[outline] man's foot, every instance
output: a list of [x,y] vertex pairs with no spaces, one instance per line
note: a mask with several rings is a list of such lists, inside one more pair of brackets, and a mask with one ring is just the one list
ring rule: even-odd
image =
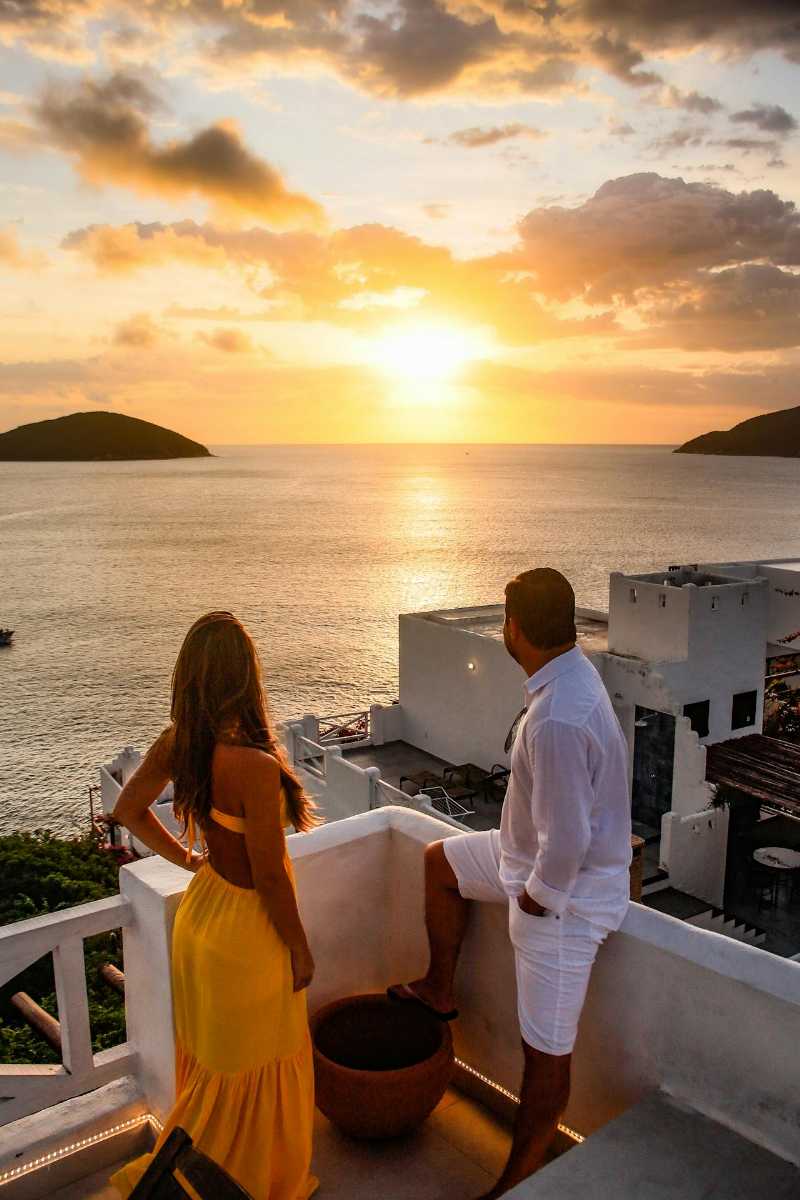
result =
[[452,995],[446,996],[437,993],[431,988],[426,979],[422,978],[406,984],[402,983],[394,985],[386,989],[388,997],[392,1000],[399,1003],[410,1003],[420,1005],[437,1016],[440,1020],[449,1021],[455,1019],[458,1015],[458,1011],[455,1007]]

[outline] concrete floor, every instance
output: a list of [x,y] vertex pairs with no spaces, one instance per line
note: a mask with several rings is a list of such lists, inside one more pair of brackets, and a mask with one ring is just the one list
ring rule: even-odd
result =
[[[496,1180],[509,1153],[510,1131],[498,1118],[455,1089],[451,1088],[420,1130],[410,1136],[385,1142],[358,1141],[340,1134],[318,1110],[315,1115],[314,1170],[320,1180],[319,1200],[373,1200],[377,1197],[405,1200],[474,1200]],[[108,1169],[49,1195],[48,1200],[118,1200],[118,1193],[108,1185]]]
[[[384,780],[395,787],[399,787],[401,777],[429,771],[441,777],[443,769],[452,764],[402,741],[398,740],[381,746],[371,746],[344,752],[349,762],[364,768],[375,766],[379,769]],[[473,830],[484,830],[500,827],[501,803],[494,801],[487,801],[479,793],[474,798],[460,801],[464,806],[475,810],[475,815],[463,819],[464,827]]]
[[690,1109],[679,1107],[657,1093],[633,1107],[524,1184],[525,1200],[716,1200],[794,1200],[800,1195],[800,1170]]

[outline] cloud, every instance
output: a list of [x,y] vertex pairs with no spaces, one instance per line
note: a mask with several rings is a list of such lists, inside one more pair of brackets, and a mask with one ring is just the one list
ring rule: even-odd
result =
[[731,353],[780,349],[800,346],[800,275],[766,264],[748,264],[711,273],[702,274],[684,288],[665,298],[659,298],[644,315],[650,327],[641,336],[634,335],[635,340],[648,347],[677,347],[687,351],[721,350]]
[[755,152],[776,153],[778,144],[775,140],[743,137],[735,137],[712,143],[715,145],[741,151],[745,155]]
[[624,139],[637,133],[634,127],[627,122],[622,122],[615,118],[610,118],[607,124],[608,133],[612,136]]
[[33,151],[40,148],[40,138],[36,129],[29,123],[12,118],[0,118],[0,149],[10,152],[20,154]]
[[119,346],[138,349],[145,349],[151,347],[157,343],[163,335],[163,330],[159,328],[147,313],[138,313],[118,325],[114,332],[112,340],[114,345]]
[[16,229],[0,227],[0,268],[4,267],[19,270],[39,270],[47,264],[47,258],[41,251],[30,251],[24,250],[20,243]]
[[547,295],[565,298],[580,296],[592,302],[608,302],[614,297],[631,303],[639,289],[656,287],[696,272],[760,259],[779,266],[800,266],[800,214],[794,204],[765,189],[736,193],[705,182],[690,183],[652,173],[639,173],[606,182],[589,200],[573,208],[557,206],[534,209],[519,222],[520,246],[506,256],[509,268],[536,272],[538,289]]
[[540,302],[530,272],[513,273],[503,257],[457,259],[450,250],[379,224],[361,225],[327,234],[275,233],[263,229],[229,230],[188,221],[169,226],[147,225],[76,230],[62,244],[88,258],[102,270],[119,273],[175,260],[218,268],[226,262],[241,269],[274,320],[328,321],[341,327],[368,331],[386,324],[387,308],[401,306],[416,318],[454,321],[473,326],[489,326],[510,344],[528,344],[537,340],[597,333],[613,328],[613,320],[606,313],[585,319],[560,319]]
[[723,109],[723,105],[713,97],[702,94],[695,90],[684,92],[671,84],[661,92],[660,102],[666,107],[683,109],[688,112],[697,113],[708,116]]
[[439,220],[446,219],[450,212],[452,207],[450,204],[436,203],[423,204],[423,210],[428,217],[435,220]]
[[522,123],[516,122],[500,126],[484,128],[478,127],[465,128],[452,133],[443,141],[469,148],[480,148],[516,138],[526,138],[536,140],[545,138],[549,135],[538,128]]
[[82,178],[95,184],[112,184],[169,200],[197,197],[210,201],[215,210],[229,217],[256,217],[273,226],[320,225],[322,218],[321,206],[303,194],[289,192],[276,169],[247,150],[235,125],[220,122],[183,139],[155,145],[146,120],[162,108],[159,98],[147,81],[119,71],[102,82],[87,78],[75,83],[50,84],[33,107],[34,116],[50,144],[71,155]]
[[499,53],[505,38],[492,15],[470,22],[448,11],[433,0],[403,0],[380,18],[363,11],[355,20],[360,37],[358,45],[351,53],[351,64],[355,78],[372,90],[388,95],[409,96],[437,92],[456,81],[468,66],[485,61]]
[[704,144],[709,130],[702,126],[683,125],[654,139],[650,144],[649,149],[658,154],[665,154],[688,148],[693,148]]
[[[612,349],[713,348],[728,353],[796,345],[800,215],[794,204],[765,189],[735,192],[709,182],[692,182],[645,172],[609,181],[579,205],[540,204],[519,221],[515,245],[494,255],[458,258],[448,248],[376,223],[326,233],[274,232],[258,228],[234,230],[190,222],[76,230],[63,243],[104,270],[125,271],[178,261],[217,271],[225,267],[237,271],[264,308],[246,319],[321,322],[366,334],[384,326],[393,309],[410,321],[452,321],[471,329],[492,330],[497,341],[512,347],[535,347],[564,338],[583,338],[586,346],[607,342]],[[234,313],[188,310],[185,314],[222,322],[241,319]]]
[[227,353],[242,353],[252,351],[253,345],[252,340],[239,330],[220,327],[208,333],[201,333],[197,335],[198,339],[214,349]]
[[793,132],[798,129],[798,121],[785,109],[779,105],[754,104],[751,108],[733,113],[730,118],[733,122],[754,124],[761,131],[783,136]]
[[[8,0],[0,5],[0,42],[21,44],[35,55],[73,63],[99,59],[112,65],[155,62],[161,52],[173,67],[200,66],[209,82],[263,80],[265,73],[297,75],[325,71],[368,94],[406,98],[445,94],[490,100],[515,95],[552,95],[584,86],[577,75],[582,67],[598,67],[632,87],[642,89],[662,84],[662,76],[650,59],[660,55],[672,57],[702,49],[721,55],[747,56],[770,48],[794,62],[800,61],[800,32],[794,0],[685,0],[673,5],[659,0],[563,0],[524,4],[516,0],[390,0],[376,5],[364,0],[186,0],[168,3],[133,4],[132,0]],[[682,107],[705,115],[715,110],[716,101],[699,93],[687,93]]]
[[661,76],[654,72],[640,70],[644,59],[643,54],[621,38],[610,37],[607,33],[603,33],[591,42],[591,49],[594,55],[610,73],[629,85],[636,87],[648,87],[661,82]]
[[563,9],[565,22],[588,28],[602,28],[614,37],[626,40],[643,51],[670,51],[687,52],[703,46],[733,49],[745,55],[770,48],[781,52],[791,61],[800,61],[800,29],[797,22],[797,7],[791,0],[726,0],[684,0],[674,5],[657,0],[574,0]]

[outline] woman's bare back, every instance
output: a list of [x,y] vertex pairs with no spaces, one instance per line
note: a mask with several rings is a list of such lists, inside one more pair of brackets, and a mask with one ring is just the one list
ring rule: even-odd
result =
[[[254,785],[252,769],[252,755],[262,755],[263,751],[233,743],[217,742],[212,759],[212,804],[223,812],[242,819],[245,811],[245,799]],[[210,818],[203,831],[208,848],[210,864],[215,871],[235,886],[253,889],[254,883],[244,835],[231,831]]]

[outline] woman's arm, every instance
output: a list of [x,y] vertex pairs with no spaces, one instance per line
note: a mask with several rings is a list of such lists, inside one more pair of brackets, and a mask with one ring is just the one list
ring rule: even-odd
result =
[[248,765],[249,786],[244,789],[246,843],[254,884],[273,924],[290,951],[294,980],[294,990],[298,991],[308,986],[314,974],[314,965],[298,909],[294,889],[285,864],[285,835],[281,824],[280,769],[276,759],[260,751],[248,749],[247,754],[253,756]]
[[172,732],[169,728],[157,738],[138,769],[121,791],[112,814],[113,819],[125,827],[139,840],[167,860],[188,870],[196,870],[203,860],[203,856],[193,853],[191,859],[187,864],[187,850],[161,823],[150,808],[170,780],[170,755]]

